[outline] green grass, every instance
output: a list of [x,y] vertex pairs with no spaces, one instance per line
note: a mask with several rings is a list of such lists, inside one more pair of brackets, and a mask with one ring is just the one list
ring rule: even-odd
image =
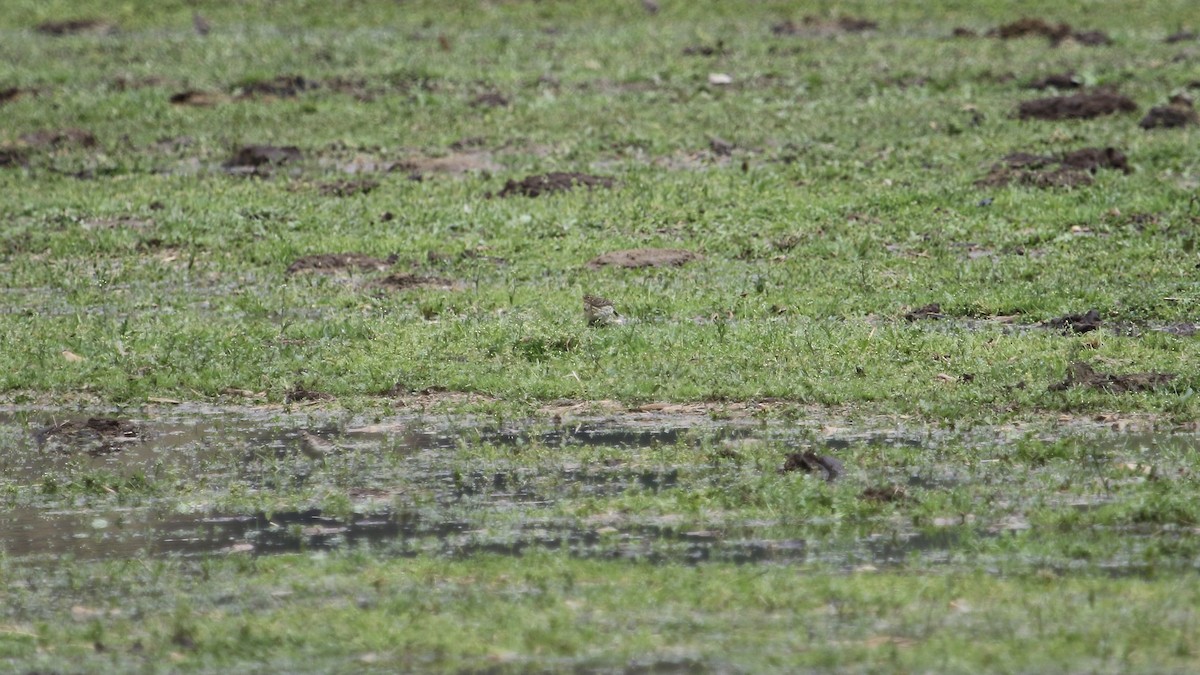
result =
[[[108,17],[124,28],[118,35],[50,38],[27,27],[60,11],[39,4],[9,9],[2,82],[38,92],[5,105],[9,143],[35,130],[83,126],[97,135],[98,149],[31,150],[30,168],[0,170],[5,193],[0,282],[6,289],[0,387],[12,396],[85,391],[103,401],[134,403],[153,397],[212,400],[224,389],[263,391],[276,400],[296,383],[352,401],[404,386],[476,392],[517,404],[560,398],[681,401],[772,398],[828,404],[865,404],[932,417],[990,417],[1015,411],[1112,409],[1194,414],[1194,339],[1105,331],[1095,356],[1119,368],[1183,373],[1166,391],[1144,396],[1044,392],[1078,353],[1080,340],[1045,333],[903,325],[904,311],[934,301],[955,319],[1013,314],[1026,324],[1096,307],[1112,325],[1152,326],[1195,318],[1193,226],[1196,163],[1186,152],[1193,129],[1144,133],[1130,114],[1079,122],[1022,122],[1011,116],[1025,81],[1051,69],[1075,69],[1093,84],[1118,86],[1145,108],[1186,87],[1190,68],[1161,37],[1181,23],[1182,3],[1137,14],[1126,8],[1059,17],[1113,32],[1110,47],[1051,46],[1042,40],[949,39],[955,25],[994,26],[999,16],[901,7],[881,17],[877,33],[816,38],[771,36],[771,23],[803,12],[767,5],[745,12],[667,7],[658,17],[557,4],[412,11],[371,3],[334,17],[315,8],[251,16],[231,6],[199,7],[216,28],[204,39],[191,33],[188,7],[135,11],[100,4],[71,14]],[[1056,152],[1090,145],[1122,148],[1136,172],[1100,172],[1094,186],[1067,191],[975,188],[988,165],[1013,150]],[[340,177],[336,165],[362,155],[382,162],[446,152],[462,138],[477,138],[499,169],[409,182],[403,172],[378,175],[382,187],[363,197],[324,197],[312,184]],[[325,252],[397,254],[397,267],[457,280],[463,289],[372,293],[357,285],[283,274],[299,255]],[[234,101],[204,109],[172,106],[167,97],[185,87],[222,91],[279,74],[366,81],[367,102],[325,86],[290,99]],[[484,199],[507,179],[552,169],[597,172],[618,178],[616,190],[539,198]],[[308,159],[266,181],[226,176],[218,167],[240,143],[300,145]],[[587,270],[583,263],[604,251],[636,246],[681,247],[707,256],[685,268],[651,271]],[[601,334],[584,327],[578,305],[584,292],[603,293],[636,322]],[[513,100],[505,109],[470,107],[475,94],[495,89]],[[737,145],[729,162],[704,154],[713,134]],[[683,56],[684,47],[721,40],[725,56]],[[938,373],[976,375],[971,386],[946,386]],[[726,88],[706,84],[709,72],[729,72],[736,83]],[[810,8],[830,15],[854,11],[848,5]],[[105,226],[104,218],[134,218],[142,224]],[[55,172],[81,170],[97,177],[81,181]],[[565,348],[527,350],[531,340]],[[63,348],[87,358],[65,363]],[[966,105],[983,116],[973,127]]]
[[[887,573],[829,574],[818,569],[716,565],[697,567],[628,564],[614,577],[611,563],[572,560],[554,552],[519,558],[480,556],[464,562],[435,559],[381,560],[372,556],[231,558],[198,564],[120,563],[85,570],[69,564],[31,589],[20,572],[6,571],[6,607],[36,605],[35,615],[0,632],[0,652],[31,664],[103,670],[254,670],[392,672],[396,670],[529,672],[659,665],[698,671],[793,672],[803,670],[858,672],[935,669],[941,672],[1017,672],[1086,669],[1101,672],[1186,672],[1196,667],[1194,584],[1181,579],[1063,579],[1050,574],[1003,578],[982,574],[923,575]],[[75,606],[51,599],[59,593],[71,593]],[[230,611],[232,599],[254,612]],[[322,617],[315,631],[312,616]]]

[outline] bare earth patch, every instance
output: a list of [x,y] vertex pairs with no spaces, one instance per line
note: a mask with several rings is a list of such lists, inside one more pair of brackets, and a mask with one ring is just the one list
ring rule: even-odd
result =
[[203,107],[211,106],[228,101],[227,97],[221,94],[214,93],[198,90],[185,90],[177,93],[170,96],[169,101],[172,105]]
[[1066,153],[1058,157],[1023,152],[1011,153],[992,166],[987,176],[975,182],[977,187],[1003,187],[1011,184],[1026,185],[1041,188],[1067,188],[1090,185],[1094,182],[1093,176],[1101,169],[1119,170],[1126,174],[1132,171],[1123,152],[1115,148],[1084,148]]
[[1177,374],[1153,372],[1125,374],[1110,374],[1097,371],[1088,363],[1081,361],[1075,361],[1069,364],[1065,380],[1049,387],[1049,391],[1063,391],[1075,387],[1087,387],[1113,393],[1140,392],[1153,390],[1165,385],[1177,377]]
[[300,272],[333,273],[351,270],[385,270],[391,267],[395,260],[386,260],[357,253],[345,253],[341,254],[317,254],[300,257],[287,268],[288,275]]
[[632,268],[681,266],[690,262],[703,259],[702,255],[688,250],[644,248],[638,249],[619,250],[603,254],[589,261],[586,266],[593,269],[609,266]]
[[1194,108],[1192,100],[1185,96],[1180,95],[1172,97],[1167,106],[1158,106],[1151,108],[1147,115],[1138,123],[1140,127],[1147,130],[1159,128],[1176,128],[1196,124],[1200,121]]
[[64,36],[88,33],[93,34],[111,34],[116,32],[116,25],[105,20],[90,18],[66,19],[65,20],[47,21],[37,25],[34,29],[39,33],[52,36]]
[[1046,37],[1053,45],[1058,45],[1069,40],[1081,44],[1091,46],[1098,46],[1111,44],[1112,40],[1107,34],[1096,30],[1078,30],[1066,23],[1052,24],[1040,18],[1032,17],[1024,17],[1011,23],[1002,25],[989,31],[986,35],[1006,40],[1027,37]]
[[1068,96],[1056,96],[1024,101],[1019,104],[1017,115],[1021,119],[1059,120],[1070,119],[1089,119],[1122,112],[1136,112],[1138,107],[1132,99],[1112,91],[1102,90],[1093,92],[1081,93]]
[[447,290],[456,290],[458,286],[454,281],[441,277],[420,275],[409,273],[393,273],[382,278],[371,281],[368,285],[373,288],[389,290],[402,290],[418,288],[427,288]]

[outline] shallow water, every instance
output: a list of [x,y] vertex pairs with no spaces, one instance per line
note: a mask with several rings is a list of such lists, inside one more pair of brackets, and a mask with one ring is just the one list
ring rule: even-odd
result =
[[[90,415],[11,410],[0,413],[0,479],[12,492],[34,496],[0,513],[0,550],[11,560],[43,565],[64,557],[91,560],[145,556],[247,555],[369,547],[398,555],[435,554],[457,557],[486,552],[516,555],[535,549],[564,549],[577,556],[688,563],[723,561],[752,564],[814,562],[845,568],[948,563],[964,536],[989,538],[1030,529],[1020,515],[988,523],[949,519],[923,527],[897,521],[869,534],[813,536],[809,522],[750,521],[727,515],[715,523],[694,516],[670,518],[618,514],[601,521],[564,517],[553,508],[563,500],[604,499],[628,492],[652,494],[721,482],[729,469],[702,451],[686,464],[649,466],[631,460],[657,447],[736,448],[743,443],[771,443],[782,454],[801,447],[835,455],[853,448],[911,448],[935,454],[946,447],[974,442],[985,459],[1011,442],[1011,433],[954,434],[922,428],[864,429],[753,424],[664,416],[630,420],[597,418],[560,426],[509,424],[497,427],[469,418],[452,420],[405,416],[387,420],[335,419],[327,415],[287,412],[174,410],[158,416],[130,416],[124,434],[106,435],[86,426]],[[372,473],[385,458],[394,483],[350,492],[354,502],[336,516],[313,509],[267,513],[223,513],[204,506],[152,498],[130,500],[133,506],[113,507],[110,500],[57,499],[47,487],[99,469],[114,476],[204,476],[216,481],[237,480],[264,492],[285,481],[296,485],[326,481],[335,471]],[[1085,441],[1111,457],[1140,459],[1166,452],[1194,452],[1200,441],[1195,433],[1114,432],[1098,427],[1086,431]],[[971,480],[1004,481],[1006,474],[992,458],[968,465],[930,462],[929,469],[889,476],[890,482],[936,492]],[[461,451],[484,444],[516,453],[533,446],[561,451],[551,462],[514,466],[500,459],[463,469]],[[613,459],[583,464],[572,460],[572,449],[613,449]],[[1087,509],[1102,502],[1098,498],[1071,505]],[[772,465],[755,470],[773,474]]]

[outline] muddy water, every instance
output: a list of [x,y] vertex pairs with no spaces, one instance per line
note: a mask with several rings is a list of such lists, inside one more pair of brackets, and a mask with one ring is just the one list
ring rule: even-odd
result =
[[[519,555],[532,549],[564,549],[577,556],[680,562],[728,561],[744,563],[819,562],[847,567],[946,562],[962,535],[994,536],[1028,527],[1027,522],[966,531],[951,524],[931,532],[898,523],[886,532],[854,538],[806,538],[804,524],[729,521],[701,527],[680,518],[616,518],[597,524],[556,515],[552,507],[564,500],[685,489],[696,482],[720,480],[721,465],[707,460],[680,466],[647,466],[622,460],[584,465],[571,462],[571,448],[611,448],[629,457],[659,446],[733,447],[742,442],[771,442],[782,448],[817,447],[833,454],[854,446],[904,447],[937,450],[947,439],[926,429],[861,431],[761,425],[704,418],[596,419],[561,426],[491,425],[476,419],[397,418],[380,421],[281,412],[178,409],[151,416],[87,415],[30,411],[0,411],[0,487],[32,497],[0,512],[0,551],[11,560],[43,565],[65,557],[84,559],[272,553],[369,547],[399,555],[467,556],[483,552]],[[261,513],[221,513],[161,496],[130,500],[135,505],[116,507],[111,499],[56,498],[49,487],[98,471],[110,476],[190,476],[242,482],[254,490],[272,490],[272,475],[281,471],[293,482],[319,481],[332,471],[374,471],[378,464],[355,465],[348,457],[388,462],[390,483],[349,493],[365,498],[337,517],[314,510]],[[1096,435],[1094,442],[1116,456],[1196,449],[1199,437],[1193,434],[1126,433]],[[464,470],[458,459],[464,449],[482,443],[515,451],[533,445],[563,449],[562,461],[519,467],[483,463]],[[936,489],[962,481],[961,469],[894,477],[913,488]],[[992,433],[977,442],[1002,445],[1005,437]],[[120,419],[121,425],[100,423],[105,419]]]

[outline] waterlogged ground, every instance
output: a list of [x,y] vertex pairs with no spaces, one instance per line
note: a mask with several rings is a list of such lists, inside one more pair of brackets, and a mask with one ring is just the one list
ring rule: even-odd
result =
[[1194,2],[956,3],[419,2],[279,3],[6,0],[0,10],[0,607],[0,670],[19,672],[1200,672],[1200,535],[1197,252],[1197,20]]
[[[5,650],[26,663],[60,664],[82,655],[105,667],[221,667],[278,658],[296,669],[411,668],[592,669],[645,667],[665,671],[721,671],[844,663],[919,664],[945,649],[950,670],[984,660],[1000,669],[1042,668],[1066,660],[1107,668],[1146,666],[1132,651],[1096,654],[1070,637],[1081,630],[1098,637],[1110,621],[1131,621],[1144,602],[1162,603],[1155,640],[1171,634],[1172,663],[1191,664],[1192,584],[1186,580],[1200,568],[1197,432],[1150,420],[1058,420],[956,431],[896,418],[798,417],[787,424],[738,415],[662,413],[583,414],[516,421],[415,414],[361,416],[327,411],[184,406],[141,414],[64,415],[40,409],[10,409],[0,414],[0,435],[6,444],[0,541],[3,552]],[[303,664],[283,645],[298,627],[290,616],[311,610],[333,623],[307,642],[318,660]],[[1045,623],[1035,632],[993,633],[1031,616]],[[1040,657],[1011,652],[1029,639],[1054,645]],[[630,628],[629,640],[600,640],[613,621]],[[382,639],[410,621],[403,647]],[[973,630],[983,642],[966,647]]]
[[[70,416],[20,410],[0,415],[0,431],[10,449],[3,460],[7,501],[0,541],[7,558],[29,565],[53,564],[65,556],[78,560],[216,553],[260,554],[365,547],[396,554],[462,557],[484,552],[519,555],[531,547],[565,551],[575,556],[666,562],[813,562],[839,569],[962,564],[964,555],[993,569],[1088,566],[1129,574],[1160,566],[1190,568],[1200,561],[1185,557],[1159,559],[1154,548],[1166,539],[1187,542],[1194,529],[1171,527],[1194,511],[1186,502],[1198,434],[1143,425],[1113,433],[1106,424],[1085,422],[953,433],[898,421],[887,427],[839,427],[808,420],[787,424],[651,413],[491,426],[486,420],[416,417],[364,419],[246,409],[212,409],[148,417]],[[836,461],[836,473],[790,466],[789,456],[807,453]],[[1087,527],[1082,538],[1060,531],[1073,522]],[[1090,524],[1115,536],[1101,547]],[[1029,557],[1033,541],[1051,548]]]

